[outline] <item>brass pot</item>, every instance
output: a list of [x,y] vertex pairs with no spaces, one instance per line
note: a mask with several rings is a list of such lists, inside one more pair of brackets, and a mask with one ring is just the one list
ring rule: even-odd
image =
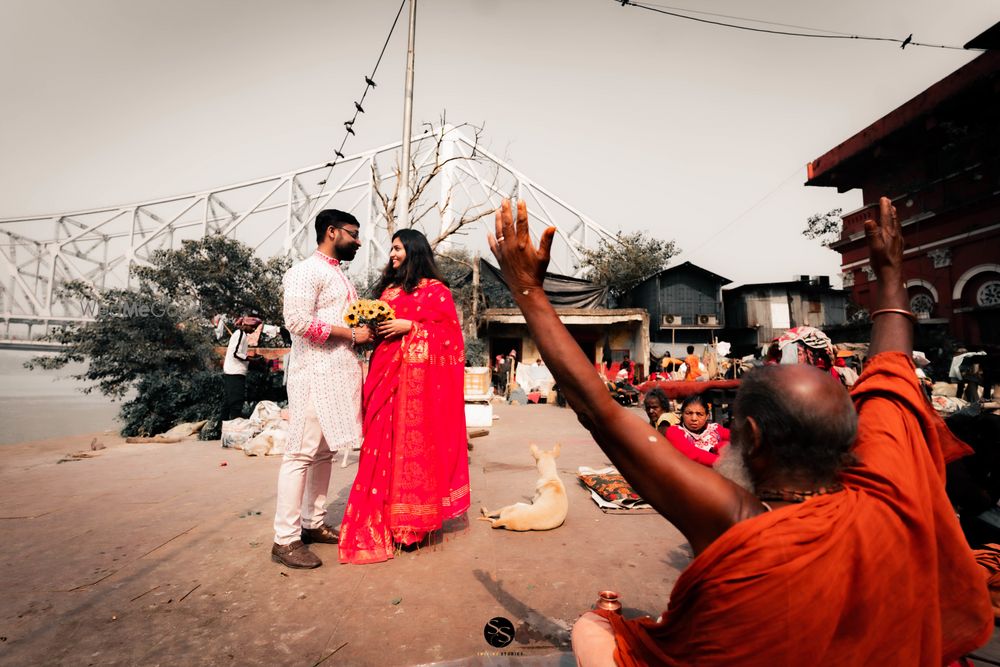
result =
[[595,605],[596,609],[608,610],[617,613],[621,613],[622,605],[619,599],[618,593],[610,590],[599,591],[599,597]]

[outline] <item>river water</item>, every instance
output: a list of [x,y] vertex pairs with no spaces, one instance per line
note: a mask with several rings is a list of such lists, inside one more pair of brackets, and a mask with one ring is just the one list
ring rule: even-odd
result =
[[0,445],[115,429],[119,426],[115,419],[121,405],[95,391],[88,395],[79,390],[86,384],[69,377],[85,368],[81,363],[58,370],[27,370],[22,364],[40,353],[27,351],[1,350],[0,355]]

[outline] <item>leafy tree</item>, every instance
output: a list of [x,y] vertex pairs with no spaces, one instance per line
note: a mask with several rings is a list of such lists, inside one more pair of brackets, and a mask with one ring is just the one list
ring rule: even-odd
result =
[[585,269],[584,277],[595,283],[607,286],[612,297],[617,299],[648,277],[655,274],[667,266],[671,258],[681,252],[674,241],[666,241],[654,238],[642,232],[633,232],[627,233],[619,231],[613,240],[604,241],[599,248],[582,250],[582,258],[579,266]]
[[[165,431],[179,422],[217,418],[222,388],[219,359],[214,350],[218,344],[209,318],[218,312],[234,316],[254,308],[266,321],[281,322],[281,276],[290,262],[282,257],[264,261],[254,256],[251,248],[233,239],[216,236],[184,242],[180,249],[159,251],[152,258],[153,265],[133,270],[140,283],[135,288],[98,290],[80,281],[65,284],[61,293],[79,299],[96,316],[92,322],[63,326],[48,337],[64,345],[56,355],[36,357],[26,364],[29,368],[60,368],[71,362],[86,362],[85,370],[74,377],[88,383],[83,392],[96,390],[117,400],[135,394],[121,406],[122,435],[149,435]],[[269,385],[265,380],[248,378],[248,387]]]
[[193,311],[146,288],[97,290],[77,280],[63,285],[62,294],[88,303],[97,312],[94,321],[81,324],[65,325],[48,337],[64,345],[57,355],[37,357],[28,362],[28,367],[60,368],[71,362],[87,362],[86,370],[74,377],[92,384],[82,388],[87,394],[95,389],[108,396],[121,399],[144,376],[157,372],[189,372],[208,367],[212,353],[211,327],[209,322]]
[[[481,366],[486,365],[488,353],[486,342],[478,337],[478,319],[486,306],[482,291],[482,284],[477,288],[473,283],[473,265],[481,260],[463,248],[449,248],[447,252],[437,252],[437,261],[443,275],[448,282],[459,313],[462,319],[466,359],[470,365]],[[473,307],[473,300],[478,298],[478,312]],[[474,294],[478,288],[480,294]]]
[[160,370],[142,375],[136,386],[136,397],[123,403],[120,414],[123,424],[122,434],[126,436],[135,435],[151,435],[164,432],[176,424],[204,420],[210,421],[201,432],[202,439],[217,439],[221,437],[218,415],[220,398],[224,390],[222,376],[218,369],[210,370],[201,369],[194,372],[185,373],[169,370]]
[[207,319],[221,312],[237,316],[251,310],[257,311],[266,322],[281,322],[281,277],[292,263],[289,258],[275,257],[265,261],[255,256],[251,247],[230,238],[215,235],[193,240],[183,240],[181,249],[156,251],[152,258],[152,266],[136,267],[134,275],[153,290],[176,302],[190,302]]
[[811,216],[807,219],[807,226],[801,233],[809,239],[819,239],[822,245],[828,247],[834,242],[840,239],[842,229],[843,221],[841,216],[842,208],[835,208],[825,214],[818,213]]
[[463,322],[467,325],[471,325],[473,293],[472,275],[473,271],[473,263],[479,261],[478,258],[474,258],[467,250],[459,248],[449,248],[448,253],[436,252],[436,261],[443,276],[448,283],[454,300]]

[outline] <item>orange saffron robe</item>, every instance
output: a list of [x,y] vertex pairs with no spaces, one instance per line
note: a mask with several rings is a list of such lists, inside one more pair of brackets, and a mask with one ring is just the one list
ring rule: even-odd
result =
[[852,393],[859,416],[859,430],[854,451],[861,463],[841,475],[846,490],[780,508],[734,525],[698,556],[678,579],[660,623],[648,618],[628,620],[617,614],[601,613],[610,620],[616,636],[615,659],[618,665],[759,665],[768,667],[814,665],[940,666],[951,662],[988,641],[994,625],[985,579],[964,539],[944,489],[945,463],[972,452],[952,435],[923,398],[909,356],[887,352],[872,358]]

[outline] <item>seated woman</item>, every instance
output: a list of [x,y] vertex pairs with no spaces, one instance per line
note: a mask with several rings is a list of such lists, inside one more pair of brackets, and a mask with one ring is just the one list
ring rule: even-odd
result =
[[673,425],[680,423],[680,420],[670,408],[670,401],[664,391],[658,387],[655,387],[647,393],[644,400],[644,409],[649,420],[650,425],[657,429],[662,435],[666,436],[668,428]]
[[730,431],[717,423],[709,422],[708,406],[700,395],[693,395],[684,400],[681,407],[681,424],[667,428],[665,436],[674,447],[690,459],[707,466],[712,466],[718,458],[721,449],[730,443]]

